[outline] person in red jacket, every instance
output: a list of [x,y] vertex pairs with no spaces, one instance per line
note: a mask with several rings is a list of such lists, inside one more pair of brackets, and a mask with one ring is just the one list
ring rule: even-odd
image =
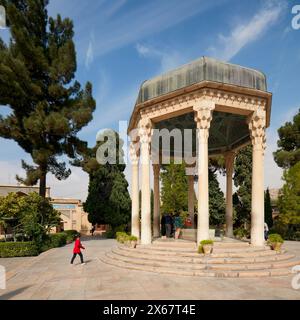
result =
[[80,235],[79,233],[76,237],[76,238],[73,251],[73,256],[71,260],[71,264],[73,264],[74,261],[78,253],[78,256],[79,254],[81,260],[81,264],[83,265],[85,264],[83,259],[83,255],[81,251],[81,249],[85,249],[85,248],[81,243],[80,239]]

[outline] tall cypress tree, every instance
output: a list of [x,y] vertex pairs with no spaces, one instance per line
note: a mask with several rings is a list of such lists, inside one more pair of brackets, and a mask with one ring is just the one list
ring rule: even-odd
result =
[[162,170],[160,175],[162,183],[161,197],[162,203],[162,213],[169,213],[173,214],[188,210],[188,182],[185,170],[185,164],[174,164],[172,161],[170,164],[162,166]]
[[89,221],[93,224],[110,224],[114,230],[118,226],[127,224],[130,222],[131,212],[131,201],[128,189],[128,183],[125,177],[124,171],[126,167],[123,160],[124,154],[122,150],[123,144],[124,142],[120,139],[118,134],[114,131],[116,145],[112,144],[109,147],[109,155],[116,160],[114,164],[109,163],[99,164],[97,160],[97,151],[100,146],[107,142],[104,137],[112,136],[112,131],[103,131],[103,138],[97,137],[102,141],[99,141],[94,148],[90,148],[84,151],[82,160],[72,163],[77,166],[81,166],[85,172],[89,173],[89,183],[88,196],[84,205],[84,209],[88,214]]
[[48,172],[53,173],[59,180],[67,178],[71,173],[64,162],[59,162],[59,157],[65,155],[71,158],[76,158],[86,147],[86,143],[78,139],[77,133],[92,120],[92,114],[95,108],[95,102],[92,96],[92,85],[88,82],[83,90],[75,79],[76,67],[76,54],[73,39],[74,34],[72,21],[68,18],[62,19],[59,14],[55,19],[48,16],[47,10],[48,0],[0,0],[0,4],[5,6],[12,39],[7,46],[0,37],[0,105],[10,106],[11,112],[7,117],[0,116],[0,137],[15,140],[22,149],[31,155],[34,165],[29,165],[22,161],[22,165],[26,172],[26,178],[16,178],[27,185],[33,185],[40,181],[40,195],[45,197],[46,187],[46,176]]
[[251,201],[252,179],[252,147],[253,146],[249,145],[239,151],[236,157],[234,168],[234,185],[238,188],[236,194],[238,198],[235,197],[235,201],[234,203],[237,216],[237,223],[245,223],[250,222],[251,212]]
[[216,173],[211,167],[209,170],[209,215],[210,225],[216,226],[224,223],[225,221],[225,206],[226,208],[224,194],[220,188]]
[[271,200],[269,189],[268,187],[266,191],[265,190],[264,205],[265,217],[265,221],[267,224],[270,229],[273,225],[272,211]]

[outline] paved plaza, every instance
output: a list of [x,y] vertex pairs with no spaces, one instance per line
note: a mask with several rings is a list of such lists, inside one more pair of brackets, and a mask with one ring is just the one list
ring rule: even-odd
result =
[[[72,253],[72,244],[64,247],[50,250],[37,257],[29,258],[18,258],[0,259],[0,265],[6,266],[8,282],[6,290],[0,290],[0,299],[31,299],[35,300],[46,299],[96,299],[103,300],[118,299],[122,300],[157,299],[195,299],[199,300],[212,299],[300,299],[300,290],[293,289],[291,285],[292,275],[287,277],[244,279],[203,278],[167,275],[138,271],[125,270],[102,263],[99,258],[117,244],[115,240],[95,239],[85,239],[82,244],[86,247],[84,254],[87,264],[83,266],[79,264],[79,258],[73,266],[69,264]],[[284,243],[286,249],[300,256],[300,242],[288,242]]]

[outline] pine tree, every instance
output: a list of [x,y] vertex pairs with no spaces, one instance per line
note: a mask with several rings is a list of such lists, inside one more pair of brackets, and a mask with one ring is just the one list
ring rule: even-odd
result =
[[273,225],[272,210],[271,202],[271,199],[269,191],[269,189],[268,187],[265,193],[264,205],[265,215],[265,221],[267,224],[270,229]]
[[0,105],[10,106],[11,112],[7,117],[0,116],[0,137],[16,141],[23,150],[31,155],[34,165],[29,165],[22,161],[22,166],[26,171],[26,178],[16,178],[27,185],[35,185],[39,180],[40,184],[40,195],[45,197],[46,187],[46,176],[48,172],[53,173],[59,180],[67,178],[71,173],[64,162],[59,162],[59,157],[65,155],[71,158],[75,158],[86,148],[86,144],[77,138],[77,133],[92,120],[92,114],[95,108],[95,102],[92,96],[92,85],[88,82],[83,90],[78,82],[74,81],[76,69],[76,54],[73,39],[74,34],[72,21],[68,18],[62,19],[59,14],[56,18],[48,18],[47,8],[48,0],[0,0],[0,4],[4,5],[11,34],[11,40],[7,46],[0,37]]
[[292,122],[286,122],[284,126],[283,126],[278,129],[279,139],[277,143],[279,148],[274,154],[274,159],[278,166],[286,169],[291,167],[300,161],[300,108],[297,113],[294,117]]

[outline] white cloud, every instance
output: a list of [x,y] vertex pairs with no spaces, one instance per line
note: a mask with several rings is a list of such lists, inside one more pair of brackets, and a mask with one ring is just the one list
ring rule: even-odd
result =
[[154,1],[141,1],[138,5],[108,19],[107,18],[104,11],[92,4],[94,12],[89,17],[89,19],[83,20],[77,28],[77,35],[80,40],[80,45],[77,47],[87,47],[86,30],[90,30],[90,25],[97,25],[97,43],[94,44],[94,54],[95,58],[106,54],[114,50],[135,42],[153,34],[158,33],[184,21],[189,18],[195,15],[208,10],[226,1],[222,0],[211,2],[200,0],[180,1],[182,0],[173,0],[171,6],[169,1],[152,0]]
[[[72,167],[72,173],[68,179],[60,181],[55,178],[55,176],[49,173],[47,176],[47,184],[50,188],[51,197],[64,198],[62,197],[80,199],[84,201],[87,195],[89,178],[87,174],[80,168]],[[25,176],[25,171],[21,167],[21,161],[17,160],[18,161],[0,161],[0,184],[7,185],[16,185],[17,183],[15,177],[16,175]],[[30,159],[28,162],[30,163]]]
[[86,52],[85,65],[88,70],[90,66],[93,63],[94,59],[94,37],[92,33],[91,33],[89,42],[88,47]]
[[70,175],[68,179],[60,181],[56,179],[54,175],[48,173],[47,180],[47,186],[50,186],[51,190],[51,197],[56,198],[54,197],[62,198],[60,197],[68,198],[72,198],[79,199],[85,202],[88,192],[89,176],[81,168],[75,167],[71,167],[72,174]]
[[107,17],[111,17],[112,16],[116,13],[126,4],[127,0],[117,0],[119,1],[115,1],[106,11],[105,9],[105,14]]
[[160,67],[157,73],[162,73],[173,69],[178,67],[187,61],[187,60],[183,53],[179,53],[178,51],[165,49],[158,49],[154,47],[150,46],[147,46],[139,43],[136,45],[136,49],[138,53],[141,57],[159,59],[160,61]]
[[230,60],[244,48],[248,44],[255,41],[261,37],[271,26],[277,22],[284,9],[286,4],[285,1],[267,1],[263,7],[246,23],[239,24],[226,36],[222,34],[219,34],[218,39],[218,45],[209,49],[209,50],[214,56],[226,61]]

